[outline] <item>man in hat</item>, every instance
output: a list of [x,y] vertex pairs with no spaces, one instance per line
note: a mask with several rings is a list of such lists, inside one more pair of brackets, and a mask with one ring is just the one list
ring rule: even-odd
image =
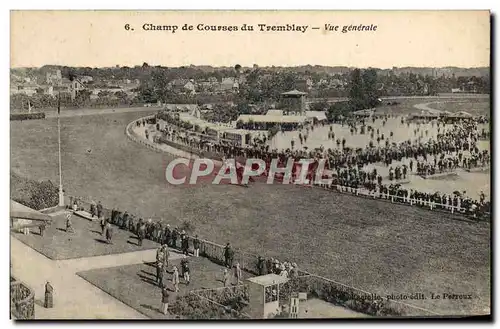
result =
[[172,247],[176,249],[177,249],[177,242],[178,236],[179,234],[178,229],[176,226],[172,232],[171,238],[172,240]]
[[267,259],[267,274],[269,274],[273,273],[274,259],[274,258],[270,257],[272,258]]
[[200,243],[200,241],[197,234],[193,240],[194,255],[195,257],[199,257]]
[[92,219],[96,214],[96,210],[97,212],[96,205],[95,201],[92,201],[90,205],[90,212]]
[[163,237],[164,241],[164,244],[168,245],[166,246],[171,246],[171,232],[172,234],[169,224],[167,224],[165,229]]
[[181,263],[182,269],[183,277],[186,283],[186,285],[189,285],[190,283],[190,271],[189,264],[187,259],[183,259]]
[[226,247],[224,248],[225,266],[232,269],[234,253],[230,245],[230,243],[227,243]]
[[44,307],[47,308],[53,308],[53,288],[50,283],[51,282],[47,281],[45,287],[45,294]]
[[184,234],[184,236],[181,243],[182,245],[182,251],[184,255],[188,256],[189,254],[189,238],[187,234]]
[[99,201],[96,208],[97,208],[97,217],[100,218],[101,218],[103,210],[103,205],[102,207],[101,201]]
[[139,223],[141,224],[139,228],[138,229],[137,235],[138,239],[138,246],[142,246],[143,239],[145,238],[145,230],[146,232],[145,224],[143,223]]
[[105,218],[103,217],[98,217],[100,218],[101,234],[103,237],[104,235],[106,226],[106,222],[107,222]]
[[257,265],[258,275],[260,276],[265,274],[265,268],[264,270],[265,264],[264,259],[260,256],[258,256]]

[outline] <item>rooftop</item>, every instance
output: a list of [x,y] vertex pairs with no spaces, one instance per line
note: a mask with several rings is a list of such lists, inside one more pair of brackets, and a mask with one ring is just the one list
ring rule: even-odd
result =
[[10,217],[13,218],[17,218],[34,220],[38,220],[49,221],[51,220],[50,216],[47,215],[23,205],[15,201],[11,200],[10,201]]
[[307,95],[307,93],[299,91],[300,90],[295,89],[287,92],[285,92],[280,95],[291,96],[300,96]]
[[252,121],[257,123],[262,122],[285,123],[301,123],[307,120],[307,116],[291,115],[251,115],[243,114],[238,117],[237,121],[247,122]]
[[266,275],[254,277],[249,278],[248,281],[264,286],[268,286],[272,285],[285,283],[289,281],[289,279],[285,277],[279,275],[273,274],[268,274]]

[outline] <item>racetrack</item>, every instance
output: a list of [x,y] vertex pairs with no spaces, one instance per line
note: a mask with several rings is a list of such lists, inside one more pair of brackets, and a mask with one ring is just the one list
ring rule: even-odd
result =
[[[63,179],[67,195],[93,196],[109,208],[116,206],[123,210],[148,216],[161,216],[174,225],[186,220],[192,222],[199,236],[220,243],[228,242],[247,251],[294,261],[307,270],[362,289],[382,294],[417,293],[431,294],[453,293],[473,294],[474,300],[429,300],[408,302],[445,314],[488,313],[490,302],[490,225],[452,220],[445,215],[420,209],[323,191],[289,186],[256,184],[247,189],[229,185],[185,187],[167,186],[164,176],[164,168],[172,156],[153,152],[127,139],[124,133],[125,125],[139,117],[146,115],[148,112],[79,116],[62,118]],[[55,119],[49,118],[45,120],[11,122],[11,169],[23,176],[38,179],[50,179],[57,183],[57,128]]]

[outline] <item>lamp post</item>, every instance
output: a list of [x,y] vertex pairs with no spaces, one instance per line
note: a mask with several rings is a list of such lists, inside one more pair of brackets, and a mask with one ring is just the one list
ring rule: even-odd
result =
[[60,94],[59,92],[58,99],[58,114],[57,118],[58,134],[58,152],[59,172],[59,206],[64,206],[64,195],[62,183],[62,171],[61,150],[61,141],[60,120]]

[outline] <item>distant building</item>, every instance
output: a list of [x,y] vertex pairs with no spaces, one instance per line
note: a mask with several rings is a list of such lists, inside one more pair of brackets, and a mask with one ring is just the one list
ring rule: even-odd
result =
[[61,84],[53,86],[53,93],[68,93],[71,95],[71,99],[74,100],[79,92],[86,89],[85,87],[79,79],[73,79],[73,81],[69,80],[70,79],[63,78],[61,82]]
[[15,90],[15,93],[22,94],[24,94],[28,96],[31,96],[37,93],[37,91],[40,87],[39,85],[31,83],[27,84],[21,84],[17,86],[17,90]]
[[184,93],[195,93],[195,89],[196,87],[194,81],[195,80],[181,79],[173,79],[168,85],[171,90],[175,92]]

